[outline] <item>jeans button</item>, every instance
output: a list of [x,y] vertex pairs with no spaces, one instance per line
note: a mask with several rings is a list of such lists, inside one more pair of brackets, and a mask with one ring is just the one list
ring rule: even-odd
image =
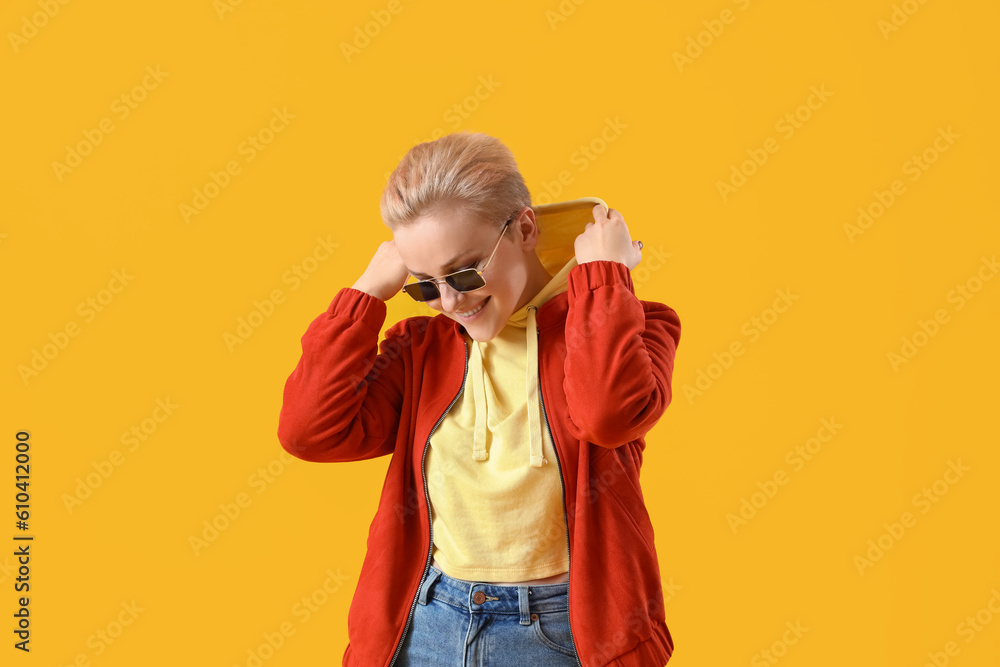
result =
[[472,599],[475,604],[481,604],[485,601],[486,595],[481,591],[476,591],[473,595]]

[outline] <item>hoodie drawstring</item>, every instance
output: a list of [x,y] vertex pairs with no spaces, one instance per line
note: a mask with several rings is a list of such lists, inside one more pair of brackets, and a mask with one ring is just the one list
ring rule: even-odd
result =
[[[539,307],[530,304],[526,309],[526,385],[529,447],[529,466],[540,467],[547,462],[543,455],[542,419],[538,383],[538,336],[535,314]],[[473,451],[473,460],[484,461],[489,457],[486,448],[486,396],[480,342],[473,340],[470,355],[470,375],[473,381],[473,390],[475,405],[475,421]]]

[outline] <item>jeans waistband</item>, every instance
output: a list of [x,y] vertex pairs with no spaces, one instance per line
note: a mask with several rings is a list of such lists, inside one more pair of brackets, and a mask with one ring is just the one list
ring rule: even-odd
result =
[[430,596],[449,604],[473,612],[506,613],[520,614],[522,625],[531,624],[531,613],[563,612],[568,609],[569,582],[538,585],[508,585],[472,582],[451,577],[432,565],[418,593],[418,602],[426,605]]

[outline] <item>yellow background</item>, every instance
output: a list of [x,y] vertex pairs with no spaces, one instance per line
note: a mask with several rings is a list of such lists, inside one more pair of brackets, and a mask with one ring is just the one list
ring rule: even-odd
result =
[[[605,1],[490,3],[413,1],[326,3],[245,0],[222,11],[209,0],[168,3],[11,1],[0,10],[4,143],[0,172],[0,258],[4,307],[0,425],[3,479],[0,575],[4,665],[246,665],[271,632],[294,630],[263,665],[338,665],[347,641],[347,616],[388,459],[346,464],[285,463],[275,434],[283,384],[300,356],[300,336],[341,287],[352,285],[387,232],[377,205],[387,175],[412,144],[464,128],[498,136],[511,148],[537,201],[597,195],[622,212],[645,257],[633,273],[639,297],[672,305],[682,321],[672,404],[647,439],[643,484],[656,535],[677,667],[750,664],[813,665],[925,665],[931,654],[960,667],[1000,665],[1000,616],[986,607],[1000,583],[997,319],[1000,283],[983,262],[999,252],[996,2]],[[14,436],[21,428],[31,433],[31,653],[13,650]],[[853,243],[845,229],[897,179],[906,190]],[[779,148],[724,200],[718,185],[770,139]],[[869,568],[855,563],[902,513],[916,520]],[[843,425],[799,471],[785,457],[817,434],[825,418]],[[239,169],[196,216],[181,212],[232,160]],[[225,338],[277,289],[281,299],[239,345]],[[103,123],[114,126],[70,172],[53,167]],[[249,504],[205,547],[190,544],[206,527],[241,498]],[[67,507],[66,497],[110,464],[113,470],[87,498]],[[395,297],[385,325],[426,310]],[[745,525],[729,527],[744,498],[763,504]],[[913,181],[905,165],[926,150],[935,161]],[[20,373],[45,346],[54,355],[35,376]],[[799,297],[782,314],[768,313],[780,289]],[[923,343],[910,361],[893,366],[905,338]],[[149,435],[132,451],[120,438],[145,422]],[[787,477],[764,505],[757,491],[782,471]],[[121,616],[131,622],[110,645],[99,639]],[[969,468],[953,485],[944,480],[951,460]],[[805,119],[791,136],[777,124],[796,112]],[[943,496],[917,504],[914,496],[937,482]],[[274,109],[295,116],[268,137]],[[321,243],[337,244],[325,261],[306,262]],[[56,353],[53,340],[74,323],[80,328]],[[716,376],[701,395],[690,394],[702,372]],[[250,159],[249,135],[272,140]],[[933,141],[949,127],[953,141],[936,154]],[[959,309],[956,286],[979,288]],[[81,302],[113,297],[91,316]],[[178,406],[158,423],[157,399]],[[970,637],[966,618],[991,619]],[[122,96],[141,98],[124,118]],[[301,600],[323,599],[306,618]],[[928,323],[940,309],[948,319],[935,330]],[[809,629],[800,637],[785,633],[787,623]],[[772,323],[753,335],[754,316]],[[296,284],[296,265],[314,270]],[[735,343],[742,354],[722,363]]]

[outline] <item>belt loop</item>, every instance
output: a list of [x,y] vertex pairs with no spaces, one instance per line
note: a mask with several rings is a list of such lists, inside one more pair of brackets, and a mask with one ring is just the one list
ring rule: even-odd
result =
[[531,618],[529,604],[529,586],[518,585],[519,608],[520,614],[520,625],[531,625]]
[[426,606],[428,604],[427,600],[431,586],[441,576],[442,572],[437,569],[432,567],[424,581],[421,585],[418,595],[418,602],[422,605]]

